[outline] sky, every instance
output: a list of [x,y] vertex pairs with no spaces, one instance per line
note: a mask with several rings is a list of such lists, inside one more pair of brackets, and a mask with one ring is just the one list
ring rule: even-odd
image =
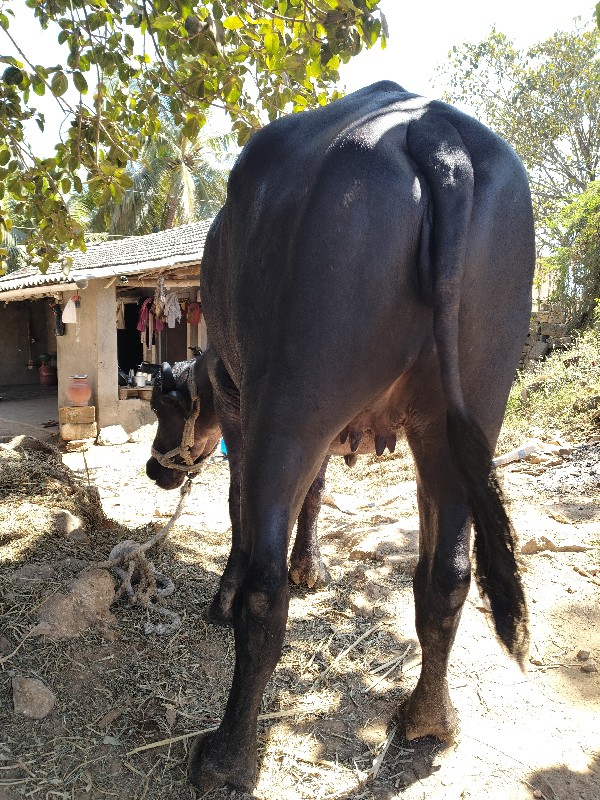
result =
[[[433,97],[441,96],[442,87],[434,83],[436,66],[442,63],[451,47],[467,41],[477,42],[487,37],[494,25],[513,40],[518,47],[524,47],[550,37],[556,30],[571,30],[574,17],[580,16],[586,21],[591,20],[596,0],[477,0],[411,0],[382,0],[380,7],[387,19],[389,30],[388,45],[383,51],[378,43],[370,51],[364,51],[341,68],[341,83],[349,92],[381,79],[395,80],[409,91]],[[50,32],[42,32],[21,0],[13,0],[12,6],[17,18],[10,24],[13,35],[35,62],[47,65],[64,61],[65,55]],[[56,131],[62,120],[52,97],[36,100],[36,106],[46,114],[47,121],[46,134],[40,134],[33,123],[28,132],[36,153],[47,149],[51,153],[56,140]],[[12,48],[0,28],[0,53],[13,54]]]
[[441,90],[433,84],[436,66],[444,62],[452,46],[467,42],[478,42],[486,38],[493,27],[506,34],[520,48],[542,41],[558,30],[570,30],[575,17],[580,16],[586,22],[592,19],[596,0],[436,0],[432,1],[384,0],[379,4],[388,21],[389,37],[386,49],[382,51],[378,43],[371,50],[362,52],[341,69],[341,77],[349,92],[381,79],[390,79],[400,83],[406,90],[427,96],[439,97]]

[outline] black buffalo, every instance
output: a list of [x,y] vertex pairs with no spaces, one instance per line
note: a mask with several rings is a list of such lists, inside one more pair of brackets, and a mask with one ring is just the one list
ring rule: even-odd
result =
[[381,82],[321,108],[275,121],[250,139],[231,173],[225,205],[212,225],[206,244],[201,281],[202,304],[215,357],[210,366],[216,408],[226,441],[240,441],[241,526],[234,604],[236,663],[230,695],[219,729],[193,742],[189,762],[189,778],[200,791],[226,783],[249,790],[256,779],[256,721],[262,694],[280,655],[288,611],[287,551],[291,530],[307,492],[334,441],[353,448],[363,439],[379,447],[403,431],[412,450],[416,468],[420,522],[420,554],[414,582],[417,633],[422,647],[422,666],[417,686],[401,712],[408,739],[430,734],[451,741],[456,723],[446,681],[447,662],[470,581],[470,531],[473,523],[476,580],[489,601],[497,634],[509,652],[522,661],[527,643],[526,605],[514,555],[514,537],[490,464],[529,319],[534,255],[532,209],[525,171],[510,146],[480,123],[449,106],[410,94],[394,83]]

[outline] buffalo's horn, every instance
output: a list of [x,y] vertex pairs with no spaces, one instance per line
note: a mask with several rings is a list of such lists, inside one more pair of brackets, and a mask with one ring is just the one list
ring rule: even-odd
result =
[[162,366],[161,380],[162,382],[162,389],[163,393],[167,393],[176,389],[176,384],[170,364],[168,362],[164,362]]

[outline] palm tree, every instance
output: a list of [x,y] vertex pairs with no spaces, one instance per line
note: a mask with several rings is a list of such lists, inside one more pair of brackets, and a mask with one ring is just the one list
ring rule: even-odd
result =
[[16,215],[13,208],[14,204],[13,200],[6,196],[1,202],[8,212],[8,216],[12,220],[13,226],[9,232],[3,229],[1,230],[0,239],[0,276],[26,265],[27,262],[24,244],[27,238],[27,229],[25,221],[22,215]]
[[203,137],[191,142],[170,120],[163,120],[161,130],[144,147],[139,159],[128,172],[133,182],[119,205],[112,203],[102,209],[96,206],[92,192],[88,191],[74,197],[70,204],[70,212],[84,223],[90,232],[106,232],[110,234],[129,235],[143,234],[213,217],[224,202],[228,174],[236,154],[233,148],[233,137],[227,134]]

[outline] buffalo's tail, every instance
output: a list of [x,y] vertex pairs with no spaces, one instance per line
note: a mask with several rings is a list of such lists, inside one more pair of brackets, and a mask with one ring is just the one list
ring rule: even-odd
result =
[[502,492],[491,466],[492,456],[487,438],[477,423],[463,415],[450,412],[448,416],[448,440],[452,456],[461,477],[472,514],[474,529],[475,577],[480,592],[489,599],[496,632],[501,641],[522,667],[528,646],[528,617],[525,597],[516,560],[515,549],[516,536],[504,505]]

